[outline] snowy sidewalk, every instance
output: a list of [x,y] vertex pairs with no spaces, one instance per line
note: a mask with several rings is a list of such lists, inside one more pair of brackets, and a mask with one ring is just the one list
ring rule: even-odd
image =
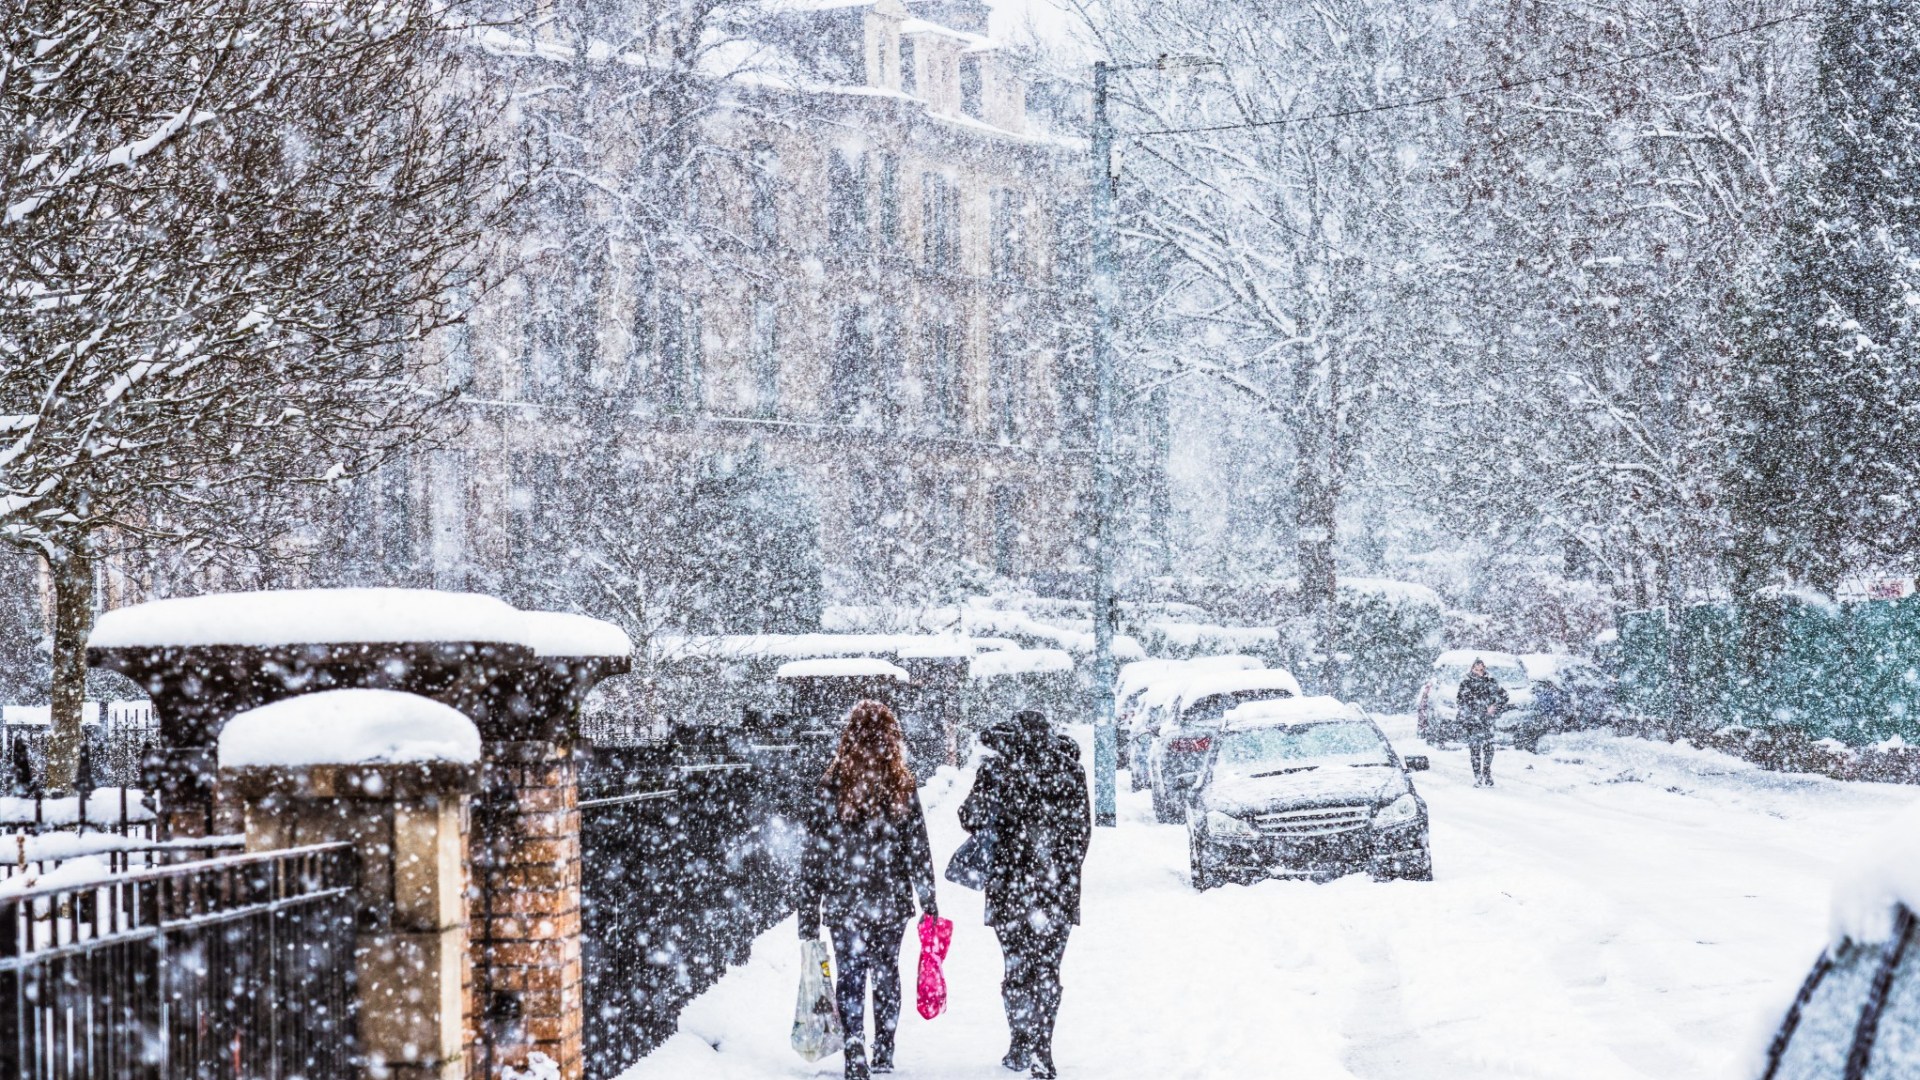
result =
[[[1187,885],[1184,829],[1153,824],[1145,795],[1122,794],[1121,828],[1095,831],[1083,919],[1069,946],[1056,1058],[1067,1078],[1539,1078],[1736,1076],[1824,940],[1830,877],[1862,832],[1920,797],[1915,789],[1766,774],[1727,757],[1598,734],[1565,738],[1545,755],[1501,753],[1494,791],[1473,790],[1463,753],[1433,753],[1435,771],[1416,777],[1432,811],[1436,882],[1271,882],[1195,895]],[[787,1047],[799,948],[789,919],[757,940],[751,960],[686,1009],[680,1032],[622,1080],[730,1080],[839,1076],[839,1056],[808,1066]],[[999,950],[981,919],[980,894],[941,882],[942,913],[955,920],[948,1015],[925,1022],[906,1004],[896,1073],[905,1080],[1002,1080],[1006,1030],[998,998]],[[972,775],[943,773],[924,792],[939,864],[963,837],[953,815]],[[1404,718],[1384,718],[1402,752],[1424,753]],[[901,956],[910,998],[917,946],[910,943]]]

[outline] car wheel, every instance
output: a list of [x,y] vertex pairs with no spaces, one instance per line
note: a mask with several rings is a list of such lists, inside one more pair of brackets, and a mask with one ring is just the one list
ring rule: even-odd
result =
[[1190,880],[1194,890],[1203,892],[1216,888],[1222,883],[1219,873],[1208,864],[1205,858],[1203,846],[1190,835]]
[[1430,843],[1423,837],[1419,860],[1400,875],[1403,880],[1420,881],[1433,881],[1433,870]]

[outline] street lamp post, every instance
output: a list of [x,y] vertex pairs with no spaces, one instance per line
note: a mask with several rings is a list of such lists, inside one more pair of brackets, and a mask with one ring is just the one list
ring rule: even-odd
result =
[[1092,287],[1094,306],[1092,345],[1095,386],[1094,413],[1094,489],[1095,531],[1092,558],[1092,615],[1094,638],[1094,756],[1095,824],[1110,827],[1116,825],[1117,749],[1114,691],[1116,672],[1113,643],[1118,615],[1114,579],[1114,364],[1112,345],[1115,316],[1115,300],[1112,150],[1113,131],[1107,108],[1108,78],[1112,65],[1096,60],[1093,73],[1091,230]]

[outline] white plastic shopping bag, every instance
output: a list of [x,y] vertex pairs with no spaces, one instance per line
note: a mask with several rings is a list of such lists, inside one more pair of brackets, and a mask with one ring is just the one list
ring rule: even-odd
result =
[[807,1061],[812,1062],[840,1051],[843,1046],[843,1033],[834,998],[827,943],[818,938],[802,942],[801,976],[791,1037],[792,1047]]

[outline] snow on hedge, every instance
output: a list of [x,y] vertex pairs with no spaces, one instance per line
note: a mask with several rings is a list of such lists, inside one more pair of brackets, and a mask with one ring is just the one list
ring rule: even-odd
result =
[[154,601],[103,613],[89,639],[91,648],[112,648],[217,646],[270,647],[291,645],[426,642],[478,642],[522,645],[542,656],[629,656],[633,650],[625,632],[611,623],[567,613],[522,611],[492,596],[421,589],[350,588],[224,593]]
[[1836,883],[1832,908],[1832,937],[1835,945],[1846,939],[1867,943],[1887,941],[1892,936],[1897,905],[1920,913],[1920,801],[1895,816],[1886,827],[1875,834]]
[[792,661],[781,665],[775,674],[778,679],[805,678],[888,678],[903,682],[911,681],[906,671],[887,661],[871,657],[835,657]]
[[1073,658],[1066,651],[1058,649],[1019,649],[979,655],[972,658],[969,665],[969,677],[975,679],[985,679],[994,677],[1059,672],[1071,672],[1074,668]]
[[421,696],[392,690],[356,688],[324,691],[292,697],[240,713],[225,725],[219,738],[218,761],[222,768],[261,766],[293,767],[332,764],[408,763],[438,761],[472,764],[479,760],[481,740],[473,721],[454,708]]
[[693,658],[725,660],[826,658],[889,654],[903,657],[970,656],[980,652],[1013,648],[1015,643],[999,638],[931,634],[805,633],[799,634],[707,635],[655,635],[649,642],[650,653],[662,660]]

